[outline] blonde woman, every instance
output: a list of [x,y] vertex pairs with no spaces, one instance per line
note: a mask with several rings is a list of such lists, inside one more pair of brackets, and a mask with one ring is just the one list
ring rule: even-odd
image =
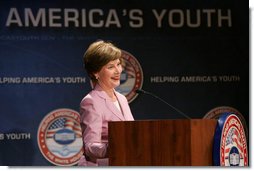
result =
[[87,72],[94,84],[94,89],[85,96],[82,100],[80,104],[81,123],[84,147],[84,156],[80,160],[78,166],[108,166],[108,121],[129,121],[134,120],[127,100],[125,96],[116,91],[115,92],[115,87],[120,86],[120,78],[122,70],[122,57],[121,50],[109,42],[101,41],[96,41],[90,45],[84,55],[83,61]]

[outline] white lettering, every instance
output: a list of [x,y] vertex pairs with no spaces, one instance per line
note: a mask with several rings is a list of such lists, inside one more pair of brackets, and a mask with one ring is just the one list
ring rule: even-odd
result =
[[62,78],[63,82],[64,83],[85,83],[85,77],[64,77]]
[[222,27],[222,20],[227,21],[227,25],[228,27],[232,27],[231,11],[231,10],[228,9],[227,12],[227,14],[223,16],[222,14],[222,10],[220,8],[218,11],[218,26],[221,27]]
[[61,11],[61,9],[57,8],[49,8],[49,26],[52,27],[61,27],[62,25],[60,21],[61,17],[60,13]]
[[156,13],[158,12],[154,9],[152,11],[155,16],[157,20],[157,27],[160,28],[162,27],[162,22],[161,22],[167,10],[165,9],[164,8],[160,14]]
[[209,76],[185,76],[181,77],[181,82],[211,82],[211,77]]
[[21,19],[16,8],[11,8],[6,22],[6,26],[8,27],[12,24],[16,24],[20,27],[21,27],[23,26],[21,20]]
[[2,133],[0,133],[0,140],[4,140],[4,134]]
[[115,10],[111,9],[110,11],[109,9],[109,13],[107,17],[105,27],[109,27],[111,25],[116,25],[119,29],[121,26],[119,19]]
[[20,77],[0,77],[0,84],[14,84],[12,83],[17,84],[21,82],[21,81]]
[[7,133],[6,136],[8,140],[14,140],[27,139],[31,139],[31,137],[30,133]]
[[186,17],[187,22],[187,26],[194,28],[199,27],[201,24],[201,14],[200,10],[197,10],[196,13],[196,23],[193,23],[191,20],[191,15],[192,17],[190,10],[187,10],[187,16],[186,14],[187,19]]
[[[8,27],[14,26],[19,27],[58,27],[79,27],[106,28],[113,27],[122,28],[121,16],[129,16],[129,21],[127,21],[130,27],[135,28],[139,28],[143,27],[144,23],[143,15],[143,11],[139,9],[132,9],[127,13],[127,9],[123,9],[123,14],[118,14],[116,9],[112,9],[106,10],[95,8],[97,9],[91,9],[61,8],[40,8],[36,10],[29,8],[24,8],[23,11],[20,11],[16,8],[10,8],[7,19],[5,25]],[[202,26],[211,27],[232,27],[232,15],[230,9],[164,9],[160,10],[152,9],[152,13],[156,21],[156,27],[159,28],[166,26],[174,28],[180,28],[184,27],[197,28]]]
[[[178,9],[173,9],[175,10],[170,10],[168,15],[169,15],[168,19],[169,17],[168,23],[169,21],[169,26],[174,27],[178,27],[176,28],[183,27],[184,23],[184,15],[183,11]],[[176,20],[177,19],[179,20]]]
[[236,76],[232,75],[233,76],[219,76],[219,81],[224,82],[236,82],[240,81],[240,76]]
[[[141,17],[143,14],[142,10],[136,9],[132,10],[131,10],[129,14],[130,19],[134,20],[135,21],[130,21],[129,24],[132,28],[141,28],[143,25],[143,18]],[[136,14],[138,15],[135,15]]]
[[29,8],[25,8],[25,26],[28,27],[30,26],[30,19],[31,21],[33,26],[36,27],[38,26],[40,22],[42,23],[42,27],[45,27],[46,25],[46,18],[45,9],[39,9],[37,13],[37,15],[35,18],[34,16],[31,9]]
[[176,83],[180,81],[178,80],[180,80],[178,76],[153,76],[155,77],[151,77],[150,80],[153,84],[153,82],[156,83],[166,83],[164,82]]
[[68,23],[73,22],[75,27],[79,27],[79,23],[78,19],[79,15],[78,17],[79,14],[77,9],[65,9],[64,12],[64,16],[67,16],[63,19],[65,19],[64,24],[65,27],[69,27],[71,25]]
[[[218,10],[214,9],[188,9],[184,10],[180,9],[174,9],[168,10],[164,9],[159,12],[155,9],[152,9],[152,12],[155,18],[157,23],[156,26],[159,28],[163,27],[163,23],[165,25],[166,23],[169,27],[176,28],[180,28],[185,27],[196,28],[201,27],[201,25],[205,26],[209,28],[213,26],[216,27],[223,27],[221,26],[228,27],[232,27],[232,21],[231,10],[229,9],[225,10],[219,9]],[[167,19],[167,23],[164,22],[166,19],[163,18],[168,17]],[[168,15],[164,14],[168,13]]]
[[[103,27],[104,21],[102,20],[98,20],[100,21],[96,23],[94,20],[96,18],[98,18],[98,15],[101,16],[103,15],[103,11],[100,9],[93,9],[89,11],[89,23],[91,26],[97,28],[95,27],[99,28],[97,27]],[[97,17],[95,17],[93,16],[97,13],[98,14]]]
[[212,25],[212,13],[215,13],[217,11],[214,9],[204,9],[203,12],[204,13],[208,14],[207,15],[207,27],[211,27]]

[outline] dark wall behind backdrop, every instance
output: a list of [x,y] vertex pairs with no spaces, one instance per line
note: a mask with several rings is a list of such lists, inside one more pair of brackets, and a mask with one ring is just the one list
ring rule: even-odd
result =
[[[81,99],[91,90],[90,81],[83,68],[82,59],[83,54],[90,43],[98,39],[110,40],[119,47],[132,55],[139,63],[143,73],[140,78],[144,80],[137,87],[154,93],[192,118],[202,118],[211,110],[217,107],[227,106],[237,110],[243,115],[248,126],[249,122],[249,18],[248,1],[227,0],[191,1],[186,0],[176,1],[114,1],[99,0],[87,1],[76,0],[34,1],[2,0],[0,4],[0,71],[1,114],[0,137],[0,165],[55,165],[43,156],[38,146],[37,137],[39,126],[45,116],[56,109],[67,108],[78,112]],[[130,105],[135,120],[156,119],[184,119],[179,113],[151,96],[135,94],[135,97],[131,96]],[[120,86],[120,90],[126,91],[133,94],[134,87],[130,86],[126,88]],[[132,68],[133,77],[135,81],[135,69]],[[21,157],[26,150],[26,157]]]

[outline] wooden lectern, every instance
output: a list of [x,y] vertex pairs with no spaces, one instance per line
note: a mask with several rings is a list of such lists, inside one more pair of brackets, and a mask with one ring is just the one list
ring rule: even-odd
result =
[[109,165],[112,166],[212,166],[212,153],[213,139],[217,120],[213,119],[180,119],[178,120],[162,120],[128,121],[109,122]]

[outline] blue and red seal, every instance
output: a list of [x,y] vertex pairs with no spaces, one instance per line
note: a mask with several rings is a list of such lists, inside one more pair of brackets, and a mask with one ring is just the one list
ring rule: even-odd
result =
[[213,157],[214,165],[217,166],[248,166],[248,152],[246,135],[242,124],[240,119],[233,113],[226,113],[222,115],[221,115],[219,119],[218,120],[217,126],[215,131],[213,149]]

